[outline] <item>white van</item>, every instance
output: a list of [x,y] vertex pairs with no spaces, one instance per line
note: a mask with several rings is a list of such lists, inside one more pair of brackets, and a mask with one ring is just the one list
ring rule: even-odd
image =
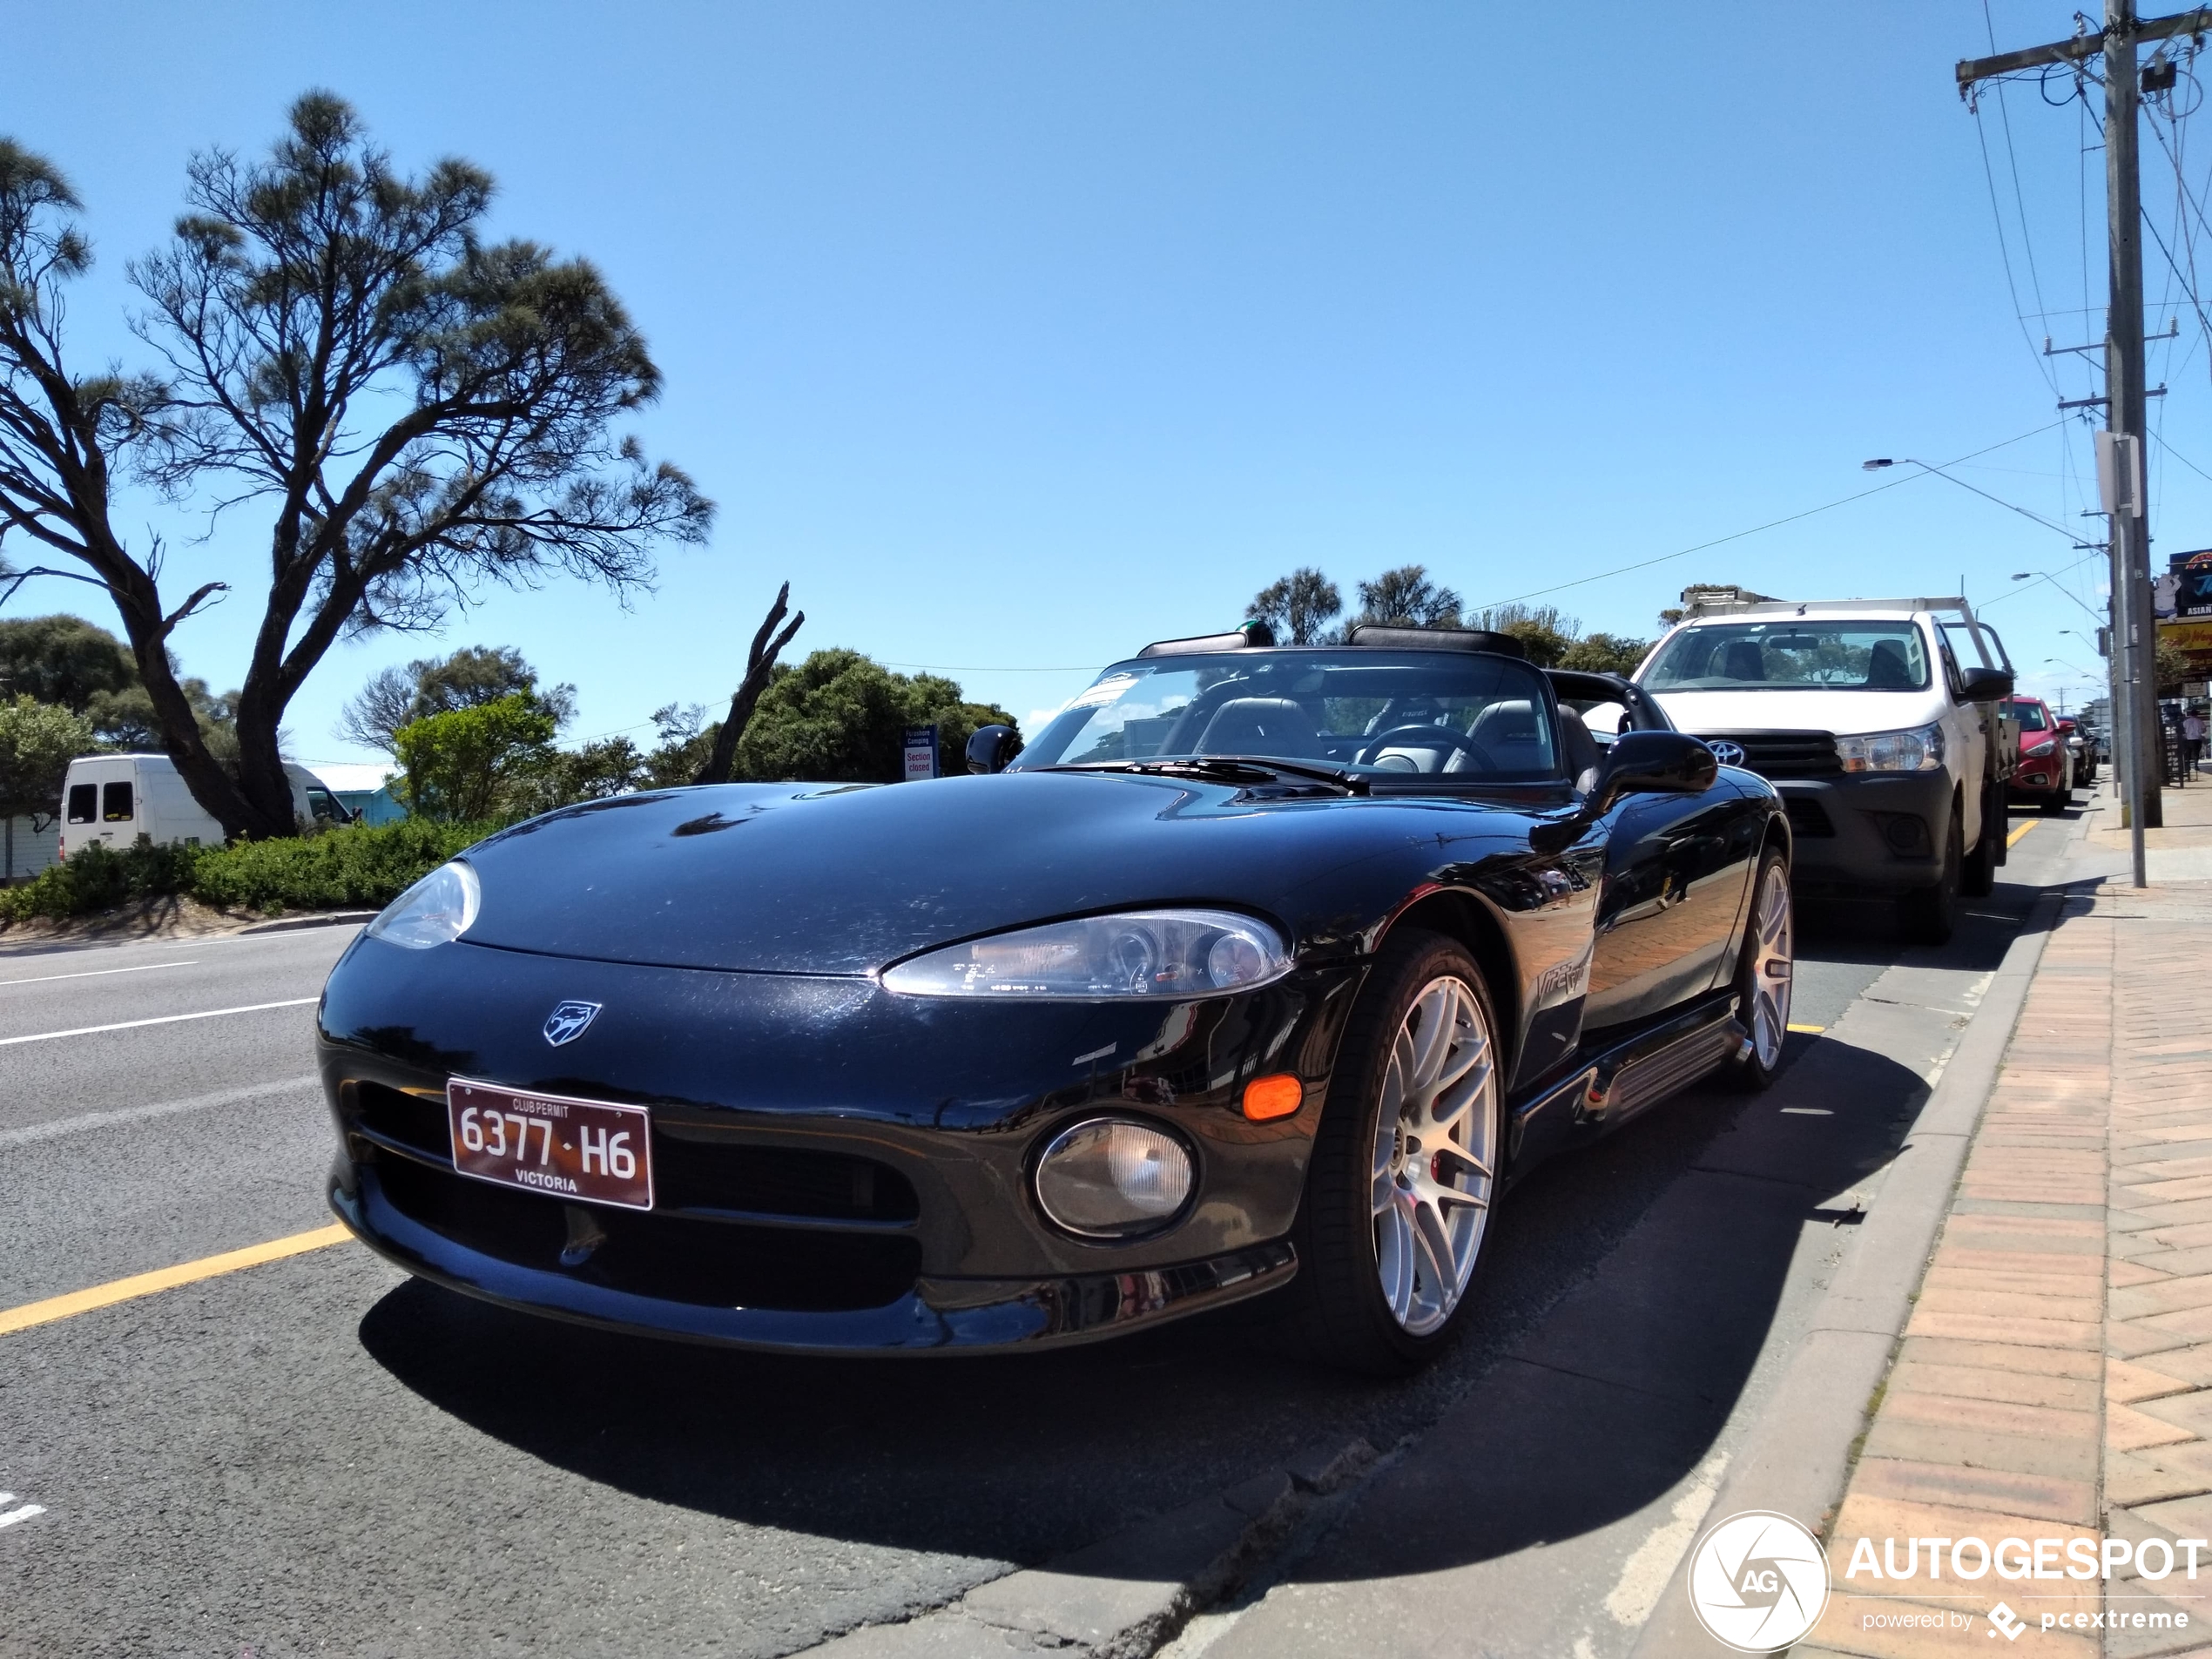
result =
[[[128,846],[143,834],[157,844],[221,845],[225,839],[221,826],[199,806],[168,756],[157,754],[84,755],[70,762],[64,789],[60,853],[65,859],[69,852],[98,840],[115,849]],[[295,764],[287,763],[296,818],[304,823],[345,824],[352,816],[314,775]]]

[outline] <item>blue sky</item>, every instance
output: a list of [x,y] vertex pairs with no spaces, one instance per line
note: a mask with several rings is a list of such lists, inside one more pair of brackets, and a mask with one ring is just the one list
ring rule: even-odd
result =
[[[463,154],[501,181],[493,227],[594,259],[649,334],[667,389],[638,429],[721,503],[711,546],[666,553],[658,590],[625,614],[589,587],[487,593],[437,641],[385,635],[334,651],[287,717],[300,756],[357,759],[329,733],[340,704],[377,666],[464,643],[510,644],[581,695],[573,738],[640,726],[659,704],[725,699],[759,614],[784,578],[809,617],[797,648],[850,645],[895,664],[935,665],[1025,717],[1150,638],[1234,624],[1253,591],[1294,564],[1318,563],[1342,583],[1413,561],[1478,604],[1546,590],[1588,626],[1645,635],[1685,581],[1723,578],[1804,597],[1966,590],[2002,628],[2031,685],[2080,694],[2087,616],[2052,583],[2015,590],[2013,571],[2058,571],[2093,606],[2101,584],[2064,537],[1939,480],[1920,479],[1686,558],[1585,580],[1901,479],[1858,469],[1871,455],[1945,461],[2018,437],[1958,475],[2063,525],[2080,523],[2090,438],[2053,405],[2092,390],[2085,359],[2039,354],[2102,333],[2101,172],[2077,105],[2047,105],[2030,84],[1983,106],[1991,175],[1950,65],[1988,47],[1982,6],[1953,1],[1622,14],[1606,29],[1579,10],[1547,37],[1541,10],[1463,3],[852,3],[183,8],[86,3],[9,10],[10,83],[0,128],[59,162],[84,196],[102,262],[73,304],[79,362],[135,357],[122,264],[165,234],[192,148],[264,146],[300,90],[327,85],[354,101],[403,163]],[[2151,307],[2185,325],[2151,367],[2172,385],[2153,469],[2155,552],[2212,544],[2212,372],[2197,316],[2148,247]],[[262,557],[250,509],[174,554],[175,582],[230,578],[240,591],[178,636],[186,667],[225,688],[242,675]],[[1993,25],[2007,47],[2070,33],[2069,7],[2000,0]],[[2145,199],[2173,237],[2174,171],[2147,133]],[[10,611],[98,608],[52,581],[20,594]],[[2010,290],[1991,207],[1993,180],[2012,235]]]

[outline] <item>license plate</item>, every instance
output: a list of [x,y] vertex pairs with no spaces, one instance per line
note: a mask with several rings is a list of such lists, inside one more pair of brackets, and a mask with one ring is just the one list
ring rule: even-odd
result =
[[644,1108],[512,1089],[496,1085],[452,1079],[447,1091],[452,1155],[456,1171],[483,1181],[577,1201],[650,1211],[653,1204],[649,1114]]

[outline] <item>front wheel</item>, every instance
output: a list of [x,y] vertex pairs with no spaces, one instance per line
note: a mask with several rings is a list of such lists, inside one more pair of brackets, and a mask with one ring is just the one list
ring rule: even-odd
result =
[[1316,1140],[1295,1238],[1303,1267],[1291,1294],[1305,1344],[1322,1359],[1375,1375],[1403,1375],[1432,1359],[1445,1345],[1463,1312],[1485,1241],[1501,1155],[1503,1067],[1490,995],[1479,967],[1460,944],[1440,934],[1408,931],[1388,941],[1348,1024]]
[[1905,929],[1909,938],[1918,943],[1939,946],[1947,943],[1954,934],[1959,913],[1963,857],[1963,833],[1958,813],[1954,810],[1949,823],[1942,872],[1936,884],[1909,895],[1904,902]]
[[1738,1018],[1748,1032],[1745,1051],[1732,1062],[1729,1077],[1739,1087],[1758,1092],[1769,1088],[1778,1075],[1788,1028],[1794,969],[1793,914],[1787,864],[1779,850],[1770,849],[1762,858],[1755,882],[1736,981]]
[[1966,857],[1962,867],[1961,890],[1966,896],[1981,897],[1993,892],[1997,868],[2005,862],[2006,826],[2000,790],[1985,789],[1982,798],[1981,830],[1973,851]]

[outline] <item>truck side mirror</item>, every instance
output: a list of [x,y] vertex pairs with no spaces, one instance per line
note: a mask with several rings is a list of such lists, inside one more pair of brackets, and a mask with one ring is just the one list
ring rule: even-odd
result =
[[965,749],[966,766],[970,774],[989,774],[1002,772],[1009,762],[1020,753],[1022,745],[1020,737],[1014,728],[1001,723],[981,726],[969,738]]
[[2002,700],[2013,697],[2015,690],[2015,677],[2006,670],[1987,667],[1965,669],[1961,675],[1961,700],[1974,703]]

